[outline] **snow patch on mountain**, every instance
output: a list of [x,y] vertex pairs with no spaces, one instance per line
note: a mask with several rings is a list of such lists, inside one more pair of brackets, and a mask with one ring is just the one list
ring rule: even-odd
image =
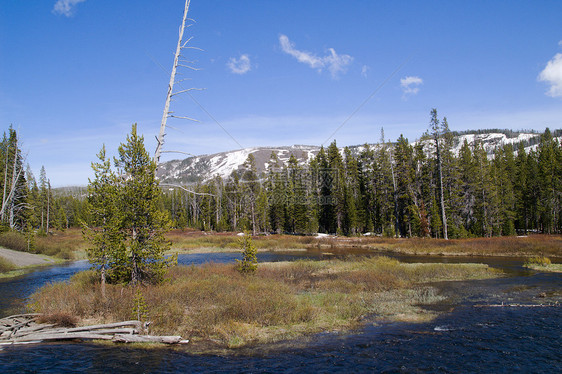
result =
[[[279,161],[279,167],[286,166],[291,156],[295,157],[299,165],[304,166],[320,152],[320,146],[306,145],[292,145],[294,146],[270,147],[258,147],[248,148],[208,155],[193,156],[182,160],[174,160],[166,162],[160,165],[158,172],[159,177],[163,182],[181,184],[204,183],[218,176],[225,179],[242,166],[251,153],[254,157],[257,171],[262,172],[271,167],[271,154],[275,153]],[[537,149],[539,133],[510,133],[511,137],[503,133],[492,132],[468,133],[459,135],[454,137],[452,150],[457,156],[465,140],[471,148],[479,141],[491,159],[495,149],[506,144],[512,144],[515,152],[519,143],[524,142],[526,152]],[[432,139],[426,139],[422,141],[426,153],[434,153],[434,143]],[[352,154],[356,156],[365,149],[365,145],[349,146]],[[372,149],[377,150],[382,145],[378,144],[368,144]],[[421,141],[415,141],[411,145],[417,145]],[[340,148],[340,152],[343,157],[343,148]],[[556,139],[561,142],[562,137]]]

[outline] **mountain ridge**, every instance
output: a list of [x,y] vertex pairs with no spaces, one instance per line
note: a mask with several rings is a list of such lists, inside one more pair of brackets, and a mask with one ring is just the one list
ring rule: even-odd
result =
[[[204,183],[218,176],[225,179],[229,177],[232,172],[240,168],[250,154],[254,155],[258,172],[262,172],[267,169],[272,151],[277,154],[280,166],[286,165],[291,155],[294,155],[300,165],[304,165],[319,152],[321,146],[307,145],[294,145],[290,146],[252,147],[217,153],[195,156],[163,162],[158,168],[158,177],[163,183],[184,184]],[[481,142],[489,156],[493,155],[494,149],[505,144],[512,144],[516,152],[519,143],[523,143],[527,152],[531,149],[535,149],[542,133],[534,132],[524,132],[495,129],[491,130],[478,130],[458,132],[453,132],[453,152],[457,155],[465,140],[473,146],[477,141]],[[354,154],[360,153],[366,144],[347,146]],[[431,149],[432,140],[424,139],[409,143],[413,145],[423,142],[430,146],[426,148]],[[560,142],[562,138],[562,130],[555,130],[553,133]],[[381,143],[366,143],[373,148],[380,147]],[[341,153],[346,147],[339,147]]]

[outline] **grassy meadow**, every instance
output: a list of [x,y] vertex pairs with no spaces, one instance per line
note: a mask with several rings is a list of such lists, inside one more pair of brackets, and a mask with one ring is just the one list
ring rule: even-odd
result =
[[[201,266],[176,266],[170,270],[167,281],[162,284],[140,287],[145,318],[152,322],[150,334],[180,335],[191,340],[195,347],[212,345],[218,348],[233,348],[255,343],[272,342],[324,331],[338,331],[351,329],[375,318],[404,321],[425,321],[432,318],[435,314],[420,307],[420,304],[428,304],[441,300],[438,290],[428,283],[443,280],[481,279],[500,276],[498,272],[481,264],[404,264],[386,257],[375,257],[356,260],[303,261],[260,264],[255,274],[245,275],[238,272],[233,264],[208,264]],[[30,306],[33,311],[69,319],[77,319],[82,324],[88,324],[126,320],[135,317],[134,309],[139,303],[137,290],[132,287],[108,284],[105,301],[101,295],[99,284],[94,272],[88,271],[75,275],[69,283],[58,283],[46,286],[33,296]]]
[[[385,251],[420,255],[509,256],[525,257],[546,256],[552,258],[562,257],[562,235],[531,235],[523,237],[510,236],[502,237],[457,239],[447,240],[427,238],[387,238],[372,236],[360,236],[348,237],[334,236],[324,237],[289,235],[260,235],[253,237],[253,244],[261,251],[320,250],[325,251],[336,250],[341,251],[357,249],[386,252]],[[230,252],[239,250],[239,236],[232,232],[220,233],[210,233],[192,229],[172,230],[165,235],[172,245],[171,253]],[[35,249],[31,252],[69,260],[85,259],[88,245],[84,240],[80,229],[72,228],[64,231],[56,231],[46,236],[35,236]],[[27,251],[28,245],[25,235],[13,232],[0,233],[0,246],[21,251]]]
[[70,229],[63,231],[53,231],[47,235],[36,235],[32,238],[30,244],[30,238],[20,232],[10,231],[0,233],[0,246],[6,248],[19,251],[45,255],[64,260],[74,260],[86,258],[85,248],[87,248],[87,244],[84,240],[80,229]]
[[[421,255],[504,256],[528,257],[538,255],[552,257],[562,257],[562,235],[531,235],[523,237],[509,236],[500,237],[457,239],[448,240],[427,238],[386,238],[373,236],[351,237],[325,237],[286,235],[255,236],[253,240],[255,247],[262,251],[275,250],[290,250],[301,249],[329,251],[334,250],[359,249]],[[196,230],[173,230],[166,235],[172,243],[172,252],[233,251],[237,250],[239,237],[234,233],[207,233]]]

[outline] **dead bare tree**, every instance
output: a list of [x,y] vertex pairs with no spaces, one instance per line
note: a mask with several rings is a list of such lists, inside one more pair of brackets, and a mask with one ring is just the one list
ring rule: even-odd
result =
[[[16,228],[15,218],[18,212],[26,206],[24,200],[26,196],[21,179],[24,174],[24,170],[23,166],[24,162],[20,155],[20,151],[17,136],[14,132],[10,134],[10,139],[5,150],[6,154],[3,192],[2,197],[2,201],[0,211],[0,221],[9,223],[9,227],[12,229]],[[8,156],[13,152],[13,160]],[[9,175],[9,169],[11,169],[10,178]]]
[[178,66],[194,70],[198,70],[192,66],[193,61],[186,60],[182,59],[181,52],[186,49],[197,49],[197,48],[186,46],[192,39],[192,37],[187,38],[184,42],[184,32],[186,27],[187,15],[189,10],[190,0],[186,0],[185,4],[183,17],[179,32],[179,35],[172,68],[162,119],[159,133],[157,139],[157,144],[154,156],[154,161],[158,167],[166,133],[166,129],[167,119],[171,117],[175,118],[184,119],[197,122],[195,119],[183,116],[175,116],[171,110],[170,112],[170,105],[171,101],[174,96],[194,90],[198,90],[195,88],[189,88],[174,92],[175,80]]

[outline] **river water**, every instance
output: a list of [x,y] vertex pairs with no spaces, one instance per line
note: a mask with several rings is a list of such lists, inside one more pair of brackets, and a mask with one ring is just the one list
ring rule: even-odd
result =
[[[344,334],[324,333],[300,340],[235,350],[226,354],[198,355],[190,353],[189,345],[178,348],[139,349],[128,346],[108,346],[91,344],[61,343],[0,347],[0,373],[67,372],[94,373],[124,372],[151,373],[203,372],[331,372],[435,372],[454,373],[477,372],[509,373],[514,372],[562,373],[562,307],[562,274],[530,271],[522,268],[520,259],[470,258],[472,262],[483,262],[506,271],[509,276],[490,280],[440,283],[436,285],[447,299],[432,307],[446,312],[429,324],[395,323],[370,324],[356,331]],[[0,281],[0,316],[21,310],[27,296],[46,282],[65,280],[78,271],[89,267],[85,261],[41,270],[15,279]],[[230,262],[240,255],[217,253],[198,255],[180,255],[179,262],[183,264],[200,264],[207,261]],[[259,253],[260,261],[283,261],[301,258],[321,258],[321,253],[304,252],[300,253]],[[467,262],[467,259],[442,257],[430,258],[399,256],[404,261]],[[552,304],[545,307],[479,307],[484,304]]]

